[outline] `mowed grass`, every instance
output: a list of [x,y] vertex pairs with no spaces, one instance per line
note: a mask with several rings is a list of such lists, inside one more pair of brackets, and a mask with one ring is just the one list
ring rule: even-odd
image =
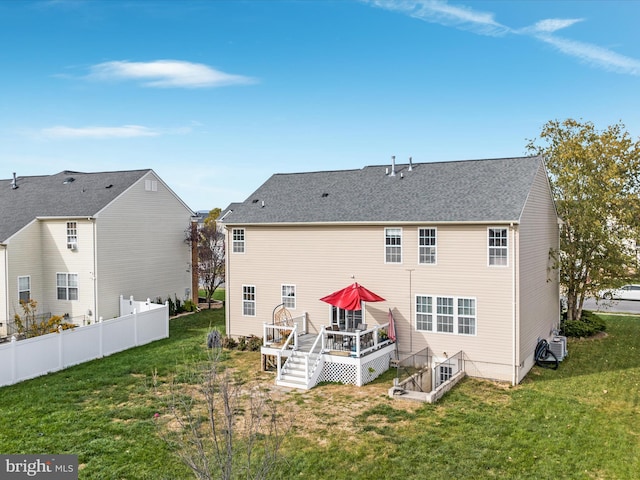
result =
[[[275,390],[282,415],[295,414],[294,426],[282,449],[283,460],[274,472],[274,478],[345,479],[441,479],[510,478],[640,479],[640,317],[607,315],[608,337],[569,342],[569,356],[556,371],[535,368],[519,387],[467,378],[436,405],[422,405],[388,398],[384,393],[391,384],[392,371],[363,388],[327,384],[305,392]],[[1,453],[66,453],[79,455],[81,479],[175,479],[193,478],[158,436],[152,416],[162,407],[151,386],[151,376],[155,369],[162,380],[182,371],[186,364],[207,358],[206,335],[212,327],[223,327],[224,310],[212,310],[171,320],[171,338],[0,390],[0,401],[3,423],[0,432]],[[238,375],[263,377],[268,385],[274,384],[271,374],[255,375],[260,356],[255,352],[234,352],[226,363],[239,367]]]

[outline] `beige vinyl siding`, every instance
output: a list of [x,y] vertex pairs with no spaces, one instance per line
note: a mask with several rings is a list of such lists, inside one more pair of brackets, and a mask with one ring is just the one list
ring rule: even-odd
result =
[[7,266],[7,251],[6,246],[0,244],[0,324],[0,336],[7,336],[7,324],[9,316],[8,307],[8,296],[7,273],[8,275]]
[[521,380],[534,363],[533,355],[538,338],[550,339],[552,330],[559,327],[559,291],[557,271],[552,269],[552,262],[549,256],[550,249],[559,247],[559,232],[557,218],[544,168],[541,166],[524,208],[521,223],[520,234],[520,325],[519,362],[522,366],[519,375]]
[[[95,305],[93,278],[93,220],[85,219],[70,218],[70,219],[51,220],[45,219],[39,221],[40,228],[41,254],[34,259],[42,261],[42,277],[39,283],[42,287],[42,295],[32,294],[33,298],[37,300],[42,310],[57,315],[69,314],[71,318],[85,316],[89,310],[93,313]],[[77,274],[78,282],[78,300],[58,300],[56,273],[70,273]],[[71,221],[77,224],[77,249],[73,250],[67,247],[67,224]]]
[[19,298],[17,279],[21,276],[30,276],[31,285],[31,298],[38,301],[38,308],[39,312],[48,311],[50,307],[44,296],[44,271],[41,263],[42,253],[41,225],[38,221],[34,221],[12,236],[7,245],[7,258],[8,264],[7,281],[8,299],[7,297],[8,319],[12,320],[14,313],[22,314]]
[[[132,296],[137,299],[156,298],[161,296],[164,301],[169,295],[184,301],[186,290],[191,287],[190,264],[190,250],[185,242],[185,231],[189,226],[192,212],[171,192],[161,180],[150,172],[137,182],[96,216],[97,244],[97,281],[100,294],[98,312],[104,319],[119,315],[119,295]],[[148,192],[145,188],[145,180],[157,181],[157,190]]]
[[[512,340],[513,330],[513,262],[510,257],[509,267],[488,267],[487,262],[487,225],[467,225],[463,226],[437,225],[437,265],[418,264],[418,230],[422,225],[402,225],[403,259],[402,264],[389,264],[384,261],[384,226],[308,226],[294,227],[245,226],[246,249],[244,254],[228,253],[227,303],[228,331],[231,335],[262,335],[262,324],[271,322],[272,311],[281,301],[281,284],[296,284],[296,315],[307,312],[311,331],[316,332],[329,323],[331,307],[318,299],[356,281],[385,298],[385,302],[366,304],[365,321],[370,325],[386,323],[388,310],[392,309],[397,324],[399,349],[403,353],[416,352],[428,346],[437,357],[451,356],[462,349],[471,358],[478,375],[509,380],[513,356]],[[415,298],[417,294],[476,298],[477,312],[476,336],[415,331]],[[246,317],[242,315],[242,285],[256,285],[256,317]]]

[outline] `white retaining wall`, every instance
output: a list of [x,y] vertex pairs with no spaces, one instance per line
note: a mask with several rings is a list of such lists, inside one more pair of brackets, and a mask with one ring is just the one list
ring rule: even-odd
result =
[[169,309],[167,304],[163,305],[151,304],[148,311],[130,314],[82,327],[23,340],[0,344],[0,387],[61,370],[65,368],[158,340],[169,337]]

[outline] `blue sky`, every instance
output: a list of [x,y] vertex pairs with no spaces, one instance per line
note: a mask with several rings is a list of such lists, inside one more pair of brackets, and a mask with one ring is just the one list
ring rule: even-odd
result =
[[244,200],[273,173],[360,168],[389,163],[393,154],[401,164],[411,156],[417,162],[520,156],[526,154],[527,139],[536,138],[547,120],[573,118],[592,121],[599,130],[620,120],[635,139],[640,131],[640,1],[429,1],[391,0],[353,1],[59,0],[43,1],[5,0],[0,3],[0,176],[52,174],[64,170],[93,171],[151,168],[194,210],[225,207],[231,202]]

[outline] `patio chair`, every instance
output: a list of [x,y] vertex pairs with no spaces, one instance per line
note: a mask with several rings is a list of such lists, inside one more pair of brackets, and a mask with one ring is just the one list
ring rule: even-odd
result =
[[[333,324],[326,330],[329,332],[339,331],[339,326],[335,324]],[[328,333],[327,336],[327,340],[334,344],[336,336],[334,334],[330,333]]]

